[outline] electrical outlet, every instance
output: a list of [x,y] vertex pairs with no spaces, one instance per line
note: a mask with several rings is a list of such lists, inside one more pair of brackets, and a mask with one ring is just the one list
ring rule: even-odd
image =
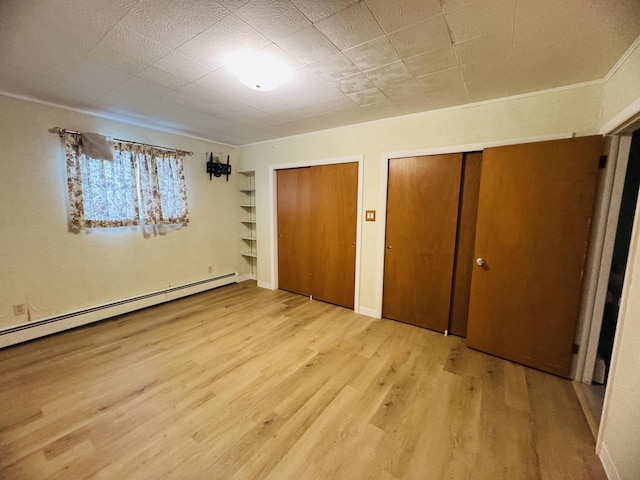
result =
[[13,305],[13,310],[14,316],[18,316],[27,314],[27,309],[26,304],[16,304],[18,305]]

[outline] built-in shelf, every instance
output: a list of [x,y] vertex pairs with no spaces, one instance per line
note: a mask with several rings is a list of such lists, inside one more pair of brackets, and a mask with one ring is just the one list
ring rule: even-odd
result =
[[249,265],[251,277],[257,279],[257,246],[256,223],[256,208],[255,171],[240,171],[238,173],[246,178],[246,184],[239,189],[243,197],[240,202],[240,206],[242,210],[241,222],[243,230],[241,235],[241,239],[249,250],[242,253],[242,255],[247,261]]

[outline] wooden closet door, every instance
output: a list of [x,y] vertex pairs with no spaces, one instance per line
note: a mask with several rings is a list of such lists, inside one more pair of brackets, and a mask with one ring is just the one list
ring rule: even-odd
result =
[[482,152],[464,153],[463,162],[462,182],[459,211],[454,271],[449,328],[451,334],[465,337],[467,331],[469,300],[474,254],[476,223],[482,159]]
[[312,167],[313,200],[311,210],[311,243],[305,246],[311,250],[312,280],[312,295],[316,299],[350,308],[354,308],[357,216],[358,163],[347,163]]
[[582,282],[582,277],[597,179],[599,159],[603,146],[602,136],[570,139],[486,149],[483,153],[475,247],[475,256],[484,259],[484,266],[475,265],[472,278],[467,339],[467,345],[491,354],[562,376],[569,374]]
[[395,159],[389,161],[385,262],[384,267],[383,316],[389,318],[443,332],[448,327],[461,176],[462,154],[441,155]]
[[310,168],[297,168],[277,171],[277,218],[278,240],[278,280],[279,288],[304,295],[311,295],[311,259],[310,252],[312,219],[310,215],[312,196],[312,173]]

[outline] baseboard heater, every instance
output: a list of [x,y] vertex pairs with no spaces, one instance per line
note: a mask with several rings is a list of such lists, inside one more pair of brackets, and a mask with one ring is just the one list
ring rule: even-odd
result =
[[237,282],[237,274],[233,272],[190,283],[172,287],[161,290],[60,315],[17,325],[0,331],[0,348],[5,347],[73,328],[144,308]]

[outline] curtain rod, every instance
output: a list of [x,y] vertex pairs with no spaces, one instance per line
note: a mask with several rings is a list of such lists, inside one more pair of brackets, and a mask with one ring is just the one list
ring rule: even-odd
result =
[[[113,140],[117,142],[127,143],[131,144],[151,147],[156,149],[161,150],[180,153],[191,156],[193,152],[154,145],[145,143],[115,138]],[[61,137],[66,133],[82,135],[82,132],[74,130],[66,129],[58,127],[55,127],[50,130],[53,133],[58,133]]]

